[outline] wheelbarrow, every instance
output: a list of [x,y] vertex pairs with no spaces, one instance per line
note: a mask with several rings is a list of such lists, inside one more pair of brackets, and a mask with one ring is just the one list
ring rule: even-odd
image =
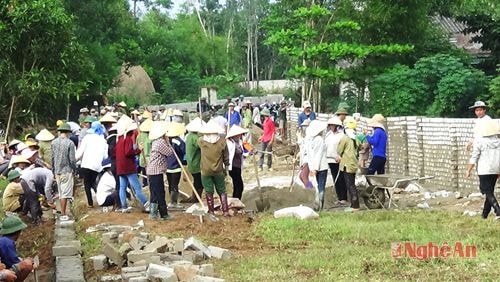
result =
[[[421,180],[430,179],[434,178],[434,176],[415,177],[400,176],[388,174],[381,175],[365,175],[368,185],[368,186],[360,189],[360,195],[363,199],[366,206],[370,209],[385,208],[385,201],[386,199],[385,194],[387,193],[389,200],[387,208],[391,207],[393,196],[394,190],[397,188],[404,189],[410,184],[414,184],[419,186],[417,182]],[[396,204],[393,205],[397,206]]]

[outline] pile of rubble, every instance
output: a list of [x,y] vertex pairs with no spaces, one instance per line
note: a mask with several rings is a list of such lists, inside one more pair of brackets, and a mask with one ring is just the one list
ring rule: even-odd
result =
[[207,246],[192,236],[186,240],[179,238],[170,239],[159,236],[152,237],[149,233],[136,230],[127,230],[121,231],[117,230],[103,233],[102,238],[103,245],[102,254],[90,258],[95,271],[107,269],[112,264],[121,267],[121,274],[102,276],[99,281],[169,281],[211,281],[216,282],[225,280],[214,277],[214,269],[213,264],[206,263],[207,259],[213,258],[220,259],[227,259],[231,257],[231,253],[225,249],[213,246]]

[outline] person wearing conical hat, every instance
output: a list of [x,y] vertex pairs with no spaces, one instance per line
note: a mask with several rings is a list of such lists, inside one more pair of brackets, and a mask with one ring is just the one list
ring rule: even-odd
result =
[[[200,166],[201,156],[201,152],[200,148],[198,144],[198,140],[200,136],[199,133],[206,123],[202,121],[198,116],[190,122],[186,127],[188,133],[186,137],[186,158],[188,169],[188,171],[192,174],[194,187],[196,191],[201,198],[203,189],[201,178],[201,170]],[[198,202],[198,201],[193,191],[191,197],[185,201],[189,203],[194,203]]]
[[229,130],[226,139],[229,156],[229,162],[228,171],[233,183],[233,193],[232,197],[237,198],[241,200],[244,188],[242,176],[242,172],[244,160],[243,153],[244,153],[243,140],[242,142],[243,136],[249,131],[236,125],[233,125]]
[[365,130],[366,140],[372,147],[372,159],[368,168],[368,175],[381,174],[385,174],[386,151],[388,136],[385,129],[384,125],[385,119],[382,114],[375,114],[369,122],[368,126],[373,128],[373,132],[372,135],[367,135]]
[[[1,273],[6,275],[8,277],[3,277],[4,281],[24,281],[33,271],[37,267],[32,258],[21,258],[17,252],[16,247],[16,242],[19,238],[22,231],[28,226],[17,216],[13,215],[5,217],[1,223],[2,228],[0,230],[0,259],[5,268]],[[13,276],[17,277],[12,280]],[[11,275],[13,271],[14,275]]]
[[[201,129],[200,133],[204,135],[197,140],[201,151],[201,160],[200,164],[202,183],[206,193],[208,210],[210,214],[214,214],[214,187],[222,201],[227,201],[227,197],[225,183],[225,173],[226,169],[229,165],[229,153],[225,139],[220,137],[219,133],[222,129],[214,121],[210,121]],[[224,216],[229,216],[229,212],[227,202],[222,204]]]
[[[51,142],[51,147],[53,154],[52,165],[58,189],[61,209],[61,220],[68,220],[67,209],[67,203],[73,199],[74,180],[73,176],[76,169],[76,148],[73,142],[68,138],[71,133],[71,127],[66,123],[58,127],[59,136]],[[84,140],[81,148],[88,145],[86,143],[92,134],[88,134]],[[87,169],[84,165],[82,171]]]
[[221,135],[225,135],[226,131],[225,130],[228,123],[227,119],[224,116],[224,110],[222,109],[220,109],[216,111],[216,115],[209,120],[209,122],[212,121],[216,123],[221,130],[219,133]]
[[94,117],[89,115],[84,119],[82,123],[82,127],[80,131],[80,133],[78,137],[78,144],[80,144],[90,128],[92,123],[98,120]]
[[329,129],[326,135],[325,135],[326,153],[327,160],[334,183],[338,206],[345,206],[347,202],[347,189],[345,185],[344,178],[339,168],[339,164],[337,160],[338,153],[337,152],[337,148],[344,134],[343,129],[343,124],[341,120],[337,117],[332,117],[327,122]]
[[35,138],[39,141],[39,155],[45,163],[51,163],[52,161],[51,141],[55,139],[55,136],[50,132],[46,129],[42,129],[36,136]]
[[174,122],[179,123],[183,123],[184,118],[184,114],[178,109],[174,109],[172,112],[171,121]]
[[[179,194],[179,186],[181,175],[182,167],[183,163],[179,163],[175,155],[173,154],[167,157],[167,169],[166,173],[167,179],[171,202],[169,204],[169,208],[175,208],[180,209],[184,207],[178,202]],[[181,161],[184,160],[185,155],[186,151],[186,145],[180,136],[185,133],[185,129],[184,125],[176,122],[171,122],[168,127],[166,134],[168,138],[169,143],[177,156]]]
[[113,116],[111,112],[108,112],[99,119],[99,120],[104,127],[107,135],[109,128],[111,128],[113,124],[115,124],[117,121],[115,117]]
[[347,118],[344,123],[344,132],[345,134],[341,139],[337,148],[337,152],[338,154],[337,159],[341,173],[344,177],[345,184],[350,195],[351,203],[350,208],[346,208],[346,212],[358,211],[360,207],[359,202],[358,191],[355,184],[355,176],[359,166],[358,154],[361,144],[356,135],[357,122],[352,118]]
[[482,218],[486,219],[493,208],[493,210],[496,216],[496,220],[500,222],[500,206],[494,194],[494,190],[500,174],[500,125],[497,120],[487,119],[481,119],[477,125],[476,132],[479,137],[474,142],[471,157],[467,165],[467,169],[465,175],[466,178],[470,177],[472,170],[475,166],[479,181],[479,188],[481,193],[485,195],[485,200],[482,213]]
[[[146,175],[146,169],[150,155],[151,149],[151,145],[152,141],[150,140],[148,136],[153,124],[152,119],[145,119],[139,127],[139,134],[137,135],[136,144],[139,144],[143,149],[139,157],[139,166],[138,171],[144,175]],[[147,178],[143,177],[142,180],[143,187],[147,186],[148,184]]]
[[173,154],[173,149],[169,144],[166,135],[168,124],[164,121],[154,121],[148,137],[152,142],[152,147],[149,162],[146,168],[146,172],[148,176],[150,184],[149,186],[150,190],[150,210],[149,219],[158,219],[167,220],[171,218],[168,213],[168,207],[165,200],[164,174],[167,170],[167,158]]
[[120,202],[121,206],[120,211],[126,213],[131,212],[131,208],[127,205],[126,188],[130,185],[134,189],[135,195],[142,205],[145,211],[149,211],[149,202],[144,194],[138,177],[136,163],[136,156],[140,154],[143,148],[138,144],[136,143],[137,129],[137,124],[129,117],[123,114],[122,117],[118,120],[117,125],[118,138],[115,146],[116,166],[116,172],[119,177],[120,188],[119,193]]

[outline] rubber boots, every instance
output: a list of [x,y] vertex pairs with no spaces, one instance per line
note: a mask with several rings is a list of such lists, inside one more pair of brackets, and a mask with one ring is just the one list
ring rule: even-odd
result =
[[158,207],[159,215],[161,220],[168,220],[174,218],[168,214],[168,209],[166,205],[162,207]]
[[158,219],[158,204],[156,203],[151,203],[150,206],[149,219]]
[[220,195],[221,199],[221,204],[224,217],[228,217],[230,216],[229,211],[229,207],[227,197],[227,193],[222,193],[224,194]]
[[207,193],[206,196],[207,201],[208,213],[213,214],[214,214],[214,198],[213,194],[211,194]]

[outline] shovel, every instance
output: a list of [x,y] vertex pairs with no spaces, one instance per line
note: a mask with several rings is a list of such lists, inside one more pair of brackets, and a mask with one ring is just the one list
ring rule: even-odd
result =
[[270,203],[268,197],[264,197],[260,183],[260,179],[259,179],[257,163],[255,156],[255,151],[252,155],[253,159],[254,167],[257,183],[257,184],[259,191],[259,199],[256,199],[255,203],[258,212],[262,212],[270,208]]
[[34,273],[35,282],[39,282],[38,277],[36,269],[39,265],[40,264],[38,255],[36,255],[33,260],[34,267],[33,271]]

